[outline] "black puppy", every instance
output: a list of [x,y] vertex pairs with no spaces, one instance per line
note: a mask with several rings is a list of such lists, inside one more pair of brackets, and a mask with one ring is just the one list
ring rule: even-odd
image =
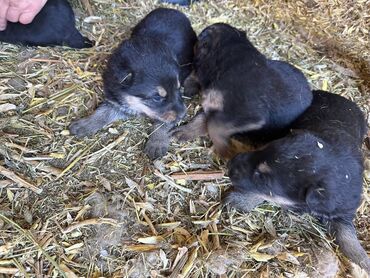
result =
[[[194,64],[194,72],[202,92],[202,105],[204,112],[197,115],[193,121],[186,125],[175,130],[173,135],[181,140],[190,140],[197,136],[209,134],[215,149],[222,156],[231,157],[229,142],[232,135],[243,133],[247,134],[256,131],[260,133],[274,133],[284,128],[290,124],[310,105],[312,98],[312,93],[305,77],[299,70],[286,62],[269,60],[254,47],[248,39],[245,32],[236,29],[226,24],[219,23],[210,26],[203,30],[199,36],[195,49]],[[198,86],[191,78],[186,84],[184,89],[194,91],[193,85]]]
[[119,119],[126,119],[131,116],[140,115],[145,115],[156,121],[158,125],[163,125],[153,133],[146,145],[146,153],[153,159],[164,155],[167,151],[170,139],[169,130],[184,116],[186,109],[180,91],[180,87],[184,80],[191,73],[193,56],[193,48],[196,41],[196,36],[187,17],[179,11],[173,9],[159,8],[150,13],[140,22],[134,28],[130,38],[122,42],[109,59],[108,64],[103,76],[105,95],[106,99],[91,116],[72,123],[69,131],[78,136],[91,135],[110,123]]
[[225,202],[243,211],[248,212],[265,200],[274,202],[284,207],[302,213],[309,213],[328,223],[329,231],[335,234],[337,242],[345,255],[370,273],[370,260],[358,241],[352,221],[360,202],[362,190],[363,161],[361,147],[366,131],[366,124],[363,114],[356,104],[338,95],[320,91],[314,91],[312,104],[306,111],[292,126],[291,134],[283,138],[273,141],[264,149],[256,152],[240,154],[230,161],[229,174],[233,186],[226,196]]
[[73,10],[67,0],[48,0],[43,8],[30,24],[25,25],[18,23],[14,23],[8,22],[6,30],[0,32],[0,41],[15,44],[20,44],[30,46],[45,46],[64,45],[75,48],[81,48],[92,47],[92,42],[87,38],[82,36],[75,26],[75,18]]

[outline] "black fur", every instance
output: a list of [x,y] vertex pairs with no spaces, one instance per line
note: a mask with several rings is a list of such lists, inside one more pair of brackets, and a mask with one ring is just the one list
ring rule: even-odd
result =
[[366,124],[363,114],[356,104],[338,95],[320,91],[314,91],[312,105],[292,125],[292,130],[290,135],[272,142],[263,150],[252,153],[240,154],[231,161],[229,167],[229,173],[233,186],[227,195],[225,201],[242,210],[247,211],[265,200],[273,201],[289,209],[304,213],[309,213],[328,223],[331,232],[335,233],[339,245],[346,255],[369,272],[370,268],[370,261],[357,239],[352,223],[361,198],[362,188],[363,161],[361,147],[366,131]]
[[67,0],[48,0],[43,8],[36,16],[33,21],[29,24],[24,25],[20,23],[14,23],[8,22],[7,27],[4,31],[0,31],[0,41],[15,44],[20,44],[28,46],[46,46],[65,45],[74,48],[81,48],[92,47],[92,42],[87,38],[82,36],[75,26],[75,18],[73,10]]
[[[139,115],[145,115],[161,123],[165,122],[167,131],[172,127],[184,116],[186,109],[180,91],[180,86],[192,70],[193,48],[196,41],[196,36],[187,17],[182,13],[174,9],[158,8],[150,13],[135,26],[129,39],[122,42],[113,53],[110,58],[103,76],[106,100],[92,116],[73,123],[70,129],[72,133],[81,136],[93,134],[106,125],[117,119],[126,119],[130,116]],[[152,159],[166,154],[169,138],[157,139],[147,142],[146,151]],[[101,120],[107,112],[111,117]],[[162,141],[162,146],[157,144]],[[166,133],[159,131],[162,135]]]
[[[305,77],[297,68],[285,62],[268,59],[255,48],[248,39],[245,32],[236,29],[226,24],[219,23],[210,26],[203,30],[199,36],[195,49],[194,65],[195,75],[199,82],[203,98],[203,105],[206,115],[209,134],[216,148],[222,154],[227,147],[230,136],[240,133],[255,133],[257,129],[260,138],[263,133],[272,134],[288,126],[310,105],[312,98],[312,93]],[[216,103],[214,96],[210,97],[210,91],[215,94],[219,94],[220,103]],[[184,134],[177,134],[178,138]],[[188,134],[188,130],[182,133]]]

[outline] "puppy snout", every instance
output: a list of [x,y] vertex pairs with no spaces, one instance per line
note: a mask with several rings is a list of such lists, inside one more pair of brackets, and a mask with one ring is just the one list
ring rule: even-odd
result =
[[162,119],[163,117],[164,121],[170,123],[176,121],[177,117],[178,117],[178,113],[174,112],[176,111],[170,110],[172,111],[169,111],[163,114]]

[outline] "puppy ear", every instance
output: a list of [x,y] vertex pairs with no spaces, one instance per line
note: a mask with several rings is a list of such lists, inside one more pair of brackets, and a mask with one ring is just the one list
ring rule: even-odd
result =
[[133,72],[129,71],[125,72],[124,71],[123,77],[119,82],[122,86],[127,87],[131,86],[133,82],[134,76]]
[[253,173],[253,179],[256,183],[261,184],[266,184],[268,178],[272,176],[272,171],[271,167],[266,163],[268,162],[262,162],[257,165]]
[[306,202],[307,204],[310,209],[315,212],[326,214],[334,210],[336,205],[334,196],[332,196],[328,190],[329,187],[327,186],[322,182],[319,183],[314,185],[310,185],[306,192],[306,198],[305,196]]
[[267,164],[266,160],[265,162],[263,162],[257,165],[256,170],[263,174],[268,174],[272,173],[272,171],[271,167]]
[[132,84],[134,80],[135,76],[133,69],[132,70],[130,63],[125,59],[123,59],[116,62],[112,62],[114,66],[113,68],[113,72],[115,77],[122,87],[130,87]]

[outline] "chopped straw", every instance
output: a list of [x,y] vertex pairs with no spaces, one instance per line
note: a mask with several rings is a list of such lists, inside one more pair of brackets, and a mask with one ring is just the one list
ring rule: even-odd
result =
[[[113,123],[92,136],[80,138],[70,135],[68,131],[71,121],[90,115],[104,98],[102,76],[108,56],[119,43],[130,35],[131,30],[139,20],[156,7],[169,7],[181,10],[188,16],[197,34],[208,25],[218,22],[225,22],[245,31],[253,45],[269,58],[288,61],[304,73],[313,89],[324,89],[343,96],[357,103],[363,111],[369,124],[370,104],[370,71],[369,0],[351,1],[304,0],[290,1],[268,0],[200,0],[187,7],[164,4],[157,0],[139,1],[69,0],[76,12],[76,25],[82,34],[95,42],[95,46],[88,49],[71,49],[67,47],[24,47],[0,43],[0,196],[1,200],[0,229],[0,276],[31,277],[198,277],[320,277],[325,263],[339,277],[355,276],[324,228],[313,218],[306,215],[300,216],[265,202],[250,213],[243,213],[221,204],[223,194],[231,186],[226,161],[221,161],[212,153],[210,141],[206,138],[184,143],[172,141],[167,156],[151,162],[143,151],[147,139],[154,130],[149,120],[143,118],[134,118]],[[370,244],[370,138],[363,147],[365,162],[364,197],[354,222],[361,243],[368,253]],[[189,119],[201,109],[201,99],[196,96],[185,100]],[[232,143],[236,150],[248,148],[237,141]],[[319,254],[332,254],[323,258]]]

